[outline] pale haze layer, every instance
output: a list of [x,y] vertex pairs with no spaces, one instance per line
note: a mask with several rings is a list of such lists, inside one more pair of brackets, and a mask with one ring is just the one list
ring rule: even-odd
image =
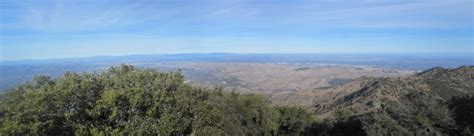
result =
[[15,60],[125,55],[136,54],[204,53],[215,52],[246,53],[418,53],[474,53],[474,2],[470,0],[360,0],[354,1],[332,0],[169,0],[23,0],[1,0],[0,5],[0,61]]

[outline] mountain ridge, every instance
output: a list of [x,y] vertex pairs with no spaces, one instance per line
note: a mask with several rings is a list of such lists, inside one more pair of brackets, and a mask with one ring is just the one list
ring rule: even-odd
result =
[[474,70],[474,66],[462,66],[457,68],[448,68],[436,67],[415,74],[411,76],[395,77],[382,77],[378,78],[374,77],[362,77],[355,79],[351,82],[337,86],[312,90],[287,93],[277,93],[271,96],[272,101],[277,105],[300,105],[312,109],[323,117],[326,117],[330,115],[338,108],[355,106],[356,111],[363,113],[367,113],[364,111],[374,111],[380,107],[381,99],[396,100],[399,95],[403,95],[410,92],[424,91],[435,94],[443,100],[446,101],[455,96],[474,93]]
[[[474,66],[463,66],[458,68],[453,69],[437,67],[419,73],[412,76],[404,77],[362,78],[347,85],[358,84],[358,88],[351,90],[343,90],[335,93],[342,93],[334,96],[332,100],[320,102],[315,102],[313,109],[320,117],[327,118],[332,118],[338,115],[339,110],[344,110],[363,124],[365,132],[370,135],[386,135],[390,134],[403,135],[442,135],[456,133],[462,129],[455,125],[455,117],[450,106],[455,98],[474,95]],[[388,126],[383,126],[383,124],[392,124]],[[468,132],[471,130],[463,130]]]

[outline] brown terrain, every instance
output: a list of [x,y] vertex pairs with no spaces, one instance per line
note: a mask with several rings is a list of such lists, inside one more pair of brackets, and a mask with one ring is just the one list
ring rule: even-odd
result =
[[344,84],[361,77],[393,77],[406,76],[412,74],[414,71],[385,68],[377,68],[366,66],[334,65],[308,65],[286,64],[258,63],[214,63],[202,62],[198,63],[163,63],[158,65],[182,69],[190,81],[198,85],[203,85],[198,82],[203,80],[200,78],[192,77],[194,74],[186,74],[186,70],[201,71],[207,71],[214,76],[232,80],[217,81],[205,84],[204,85],[211,86],[222,86],[228,89],[233,89],[245,92],[268,94],[303,91],[316,91],[325,88]]

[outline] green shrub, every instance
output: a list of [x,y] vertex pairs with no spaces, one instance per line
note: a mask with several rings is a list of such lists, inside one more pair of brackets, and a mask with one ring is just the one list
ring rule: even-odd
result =
[[[194,87],[184,83],[184,79],[181,73],[177,72],[162,73],[152,69],[137,69],[129,65],[121,65],[100,73],[86,73],[82,74],[68,73],[57,79],[52,79],[46,76],[37,76],[33,81],[19,85],[11,90],[6,95],[0,105],[0,135],[182,135],[186,134],[207,135],[246,135],[253,134],[266,135],[277,134],[281,122],[290,127],[289,131],[300,132],[314,120],[313,115],[299,108],[280,108],[276,110],[265,97],[258,95],[243,95],[232,92],[224,92],[219,88],[213,89]],[[280,117],[284,117],[285,121],[279,121]],[[292,122],[295,118],[297,122]],[[294,114],[297,118],[292,117]]]

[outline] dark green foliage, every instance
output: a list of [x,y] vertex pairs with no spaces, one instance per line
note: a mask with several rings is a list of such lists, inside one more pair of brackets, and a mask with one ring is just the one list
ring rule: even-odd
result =
[[280,124],[279,128],[279,132],[282,134],[293,134],[297,135],[300,134],[309,128],[314,123],[316,118],[315,117],[314,113],[307,112],[306,110],[298,107],[279,107],[277,109],[281,115],[279,118],[279,124]]
[[449,108],[453,111],[455,121],[458,126],[462,126],[460,128],[464,132],[462,133],[466,135],[473,134],[474,128],[474,96],[472,96],[466,95],[468,96],[455,97],[451,100],[449,104]]
[[[206,135],[210,134],[217,135],[243,135],[254,134],[269,135],[279,133],[278,129],[282,121],[278,121],[279,117],[287,117],[285,107],[276,111],[265,97],[258,95],[241,95],[237,93],[227,93],[218,88],[216,89],[198,88],[185,84],[183,76],[179,72],[163,73],[150,69],[136,69],[132,66],[124,65],[118,67],[113,67],[102,73],[85,74],[67,73],[54,81],[46,76],[38,76],[31,82],[20,85],[10,91],[2,101],[0,106],[1,118],[0,135],[178,135],[187,134]],[[292,112],[294,108],[289,108],[290,113],[304,118],[298,118],[296,123],[290,124],[292,131],[299,132],[314,121],[313,115],[296,107],[296,112]]]
[[331,130],[329,135],[334,136],[343,136],[347,135],[356,136],[363,136],[367,135],[364,129],[363,130],[363,125],[361,121],[355,117],[351,117],[351,118],[343,122],[336,122]]
[[349,108],[340,108],[336,110],[335,113],[336,120],[339,122],[346,122],[354,115],[354,111],[353,111]]
[[450,112],[445,102],[435,96],[435,95],[419,91],[415,91],[401,96],[398,102],[396,101],[385,101],[382,107],[382,111],[365,115],[361,118],[364,124],[366,132],[370,135],[431,135],[452,134],[454,130],[455,125]]
[[346,120],[342,120],[330,118],[326,119],[325,120],[321,122],[313,123],[310,128],[307,128],[303,134],[304,135],[310,135],[331,136],[348,136],[346,135],[355,136],[363,136],[367,135],[367,134],[362,123],[360,118],[357,116],[351,116]]

